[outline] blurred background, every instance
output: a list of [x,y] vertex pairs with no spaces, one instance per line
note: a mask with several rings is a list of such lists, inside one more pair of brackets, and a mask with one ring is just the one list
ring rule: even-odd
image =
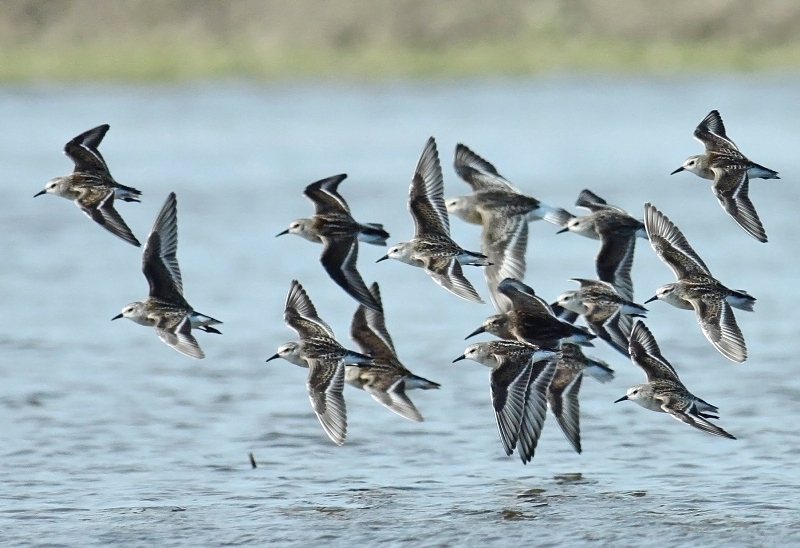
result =
[[[0,403],[0,546],[93,546],[384,545],[592,545],[619,546],[800,544],[800,442],[796,426],[800,410],[797,208],[800,198],[800,3],[793,0],[521,0],[179,1],[0,0]],[[533,461],[526,466],[502,453],[489,396],[488,369],[472,362],[451,363],[474,339],[464,340],[494,309],[454,297],[419,270],[392,260],[375,264],[386,248],[361,245],[358,267],[367,283],[379,281],[389,330],[404,365],[443,386],[409,394],[426,420],[415,424],[384,410],[364,392],[347,385],[348,439],[340,448],[327,439],[309,406],[304,370],[281,360],[263,362],[294,337],[281,318],[290,279],[300,280],[323,318],[346,346],[355,302],[328,278],[319,262],[320,245],[277,233],[314,210],[301,191],[312,181],[347,172],[340,189],[357,221],[383,223],[395,244],[414,234],[406,204],[410,179],[424,143],[432,134],[438,142],[447,198],[469,192],[452,170],[454,146],[464,142],[527,195],[569,210],[584,187],[639,217],[648,200],[672,219],[718,279],[759,299],[753,313],[735,311],[750,352],[744,365],[727,361],[706,341],[692,313],[654,301],[646,322],[689,390],[720,408],[720,425],[739,439],[716,438],[631,403],[612,403],[645,377],[630,361],[601,343],[586,351],[617,371],[608,385],[584,378],[580,398],[583,454],[575,454],[549,416]],[[105,122],[111,127],[99,148],[118,182],[142,190],[142,204],[117,203],[117,209],[143,243],[168,192],[177,192],[180,265],[187,299],[196,309],[223,321],[222,335],[196,334],[208,358],[194,361],[163,345],[152,329],[111,317],[147,293],[140,251],[101,229],[65,199],[35,196],[51,178],[73,169],[63,145],[78,134]],[[730,137],[752,160],[780,172],[781,180],[751,180],[749,193],[770,238],[766,245],[751,239],[721,209],[707,181],[688,173],[668,174],[702,149],[691,133],[711,109],[719,109]],[[568,278],[593,276],[598,243],[540,221],[531,224],[525,281],[549,302],[575,285]],[[636,300],[641,303],[674,276],[641,239],[632,268]],[[451,219],[452,237],[466,249],[479,250],[480,227]],[[489,295],[479,267],[464,270],[484,299]]]
[[0,80],[8,81],[39,79],[121,79],[174,80],[200,78],[243,77],[261,79],[322,76],[338,78],[361,77],[527,75],[556,70],[673,72],[687,69],[752,71],[796,68],[800,62],[800,4],[791,0],[724,0],[652,2],[637,0],[445,0],[431,2],[416,0],[237,0],[225,2],[210,0],[124,0],[106,3],[88,0],[3,0],[0,4]]

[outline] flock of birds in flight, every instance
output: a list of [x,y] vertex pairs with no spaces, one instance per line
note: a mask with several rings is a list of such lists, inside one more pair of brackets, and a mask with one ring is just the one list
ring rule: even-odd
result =
[[[455,150],[454,171],[473,189],[470,194],[444,200],[442,171],[434,138],[427,140],[410,185],[408,205],[415,227],[413,239],[390,246],[379,262],[390,258],[423,269],[435,282],[461,299],[484,302],[462,271],[462,265],[482,266],[496,312],[466,338],[486,332],[499,339],[471,344],[455,361],[469,359],[490,367],[491,398],[503,447],[508,456],[516,450],[523,463],[532,460],[548,407],[574,450],[581,452],[578,395],[584,373],[603,383],[615,375],[606,363],[584,354],[583,349],[599,338],[644,370],[647,382],[632,387],[616,402],[630,400],[714,435],[736,439],[708,419],[718,419],[718,408],[689,392],[642,320],[648,309],[634,302],[631,270],[637,238],[645,238],[662,261],[672,270],[677,281],[661,286],[645,304],[658,299],[679,308],[693,310],[706,338],[723,356],[738,363],[747,360],[747,348],[731,308],[752,311],[756,299],[745,291],[730,289],[716,279],[676,225],[652,204],[645,203],[643,222],[586,189],[581,192],[575,204],[589,213],[580,217],[527,196],[500,175],[493,165],[460,143]],[[357,268],[358,242],[386,246],[389,236],[381,224],[356,222],[338,188],[347,175],[341,174],[309,184],[303,194],[315,204],[314,216],[293,221],[280,235],[294,234],[323,246],[319,261],[331,279],[358,302],[349,333],[360,352],[343,347],[320,316],[302,285],[293,279],[285,302],[284,321],[300,338],[282,345],[268,361],[279,357],[308,370],[307,387],[312,406],[327,436],[340,446],[345,440],[347,427],[344,382],[366,391],[378,402],[406,419],[420,422],[424,419],[406,393],[409,389],[436,389],[441,385],[413,374],[400,362],[386,325],[379,284],[366,285]],[[215,333],[220,321],[195,311],[184,297],[177,252],[177,198],[171,192],[160,211],[144,245],[142,269],[150,287],[146,299],[126,305],[114,319],[125,318],[153,328],[164,343],[192,358],[205,357],[191,329]],[[768,239],[748,194],[750,178],[778,179],[778,173],[748,160],[728,137],[719,113],[714,109],[696,128],[693,136],[705,146],[705,153],[689,157],[673,174],[685,170],[712,181],[712,188],[724,210],[750,235],[762,243]],[[73,200],[86,215],[113,234],[135,246],[141,245],[115,208],[114,201],[139,202],[140,191],[115,182],[98,147],[110,126],[104,124],[78,135],[65,145],[64,152],[75,163],[73,173],[52,179],[37,196],[47,193]],[[544,219],[570,232],[601,241],[595,260],[597,279],[574,279],[580,287],[563,293],[550,305],[523,282],[529,222]],[[449,215],[482,226],[481,252],[465,250],[450,238]],[[574,324],[581,317],[586,327]]]

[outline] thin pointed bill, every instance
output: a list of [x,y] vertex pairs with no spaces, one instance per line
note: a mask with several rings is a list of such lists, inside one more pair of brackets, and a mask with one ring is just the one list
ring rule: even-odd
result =
[[670,175],[673,175],[680,172],[685,170],[686,169],[682,166],[678,168],[677,169],[670,173]]
[[34,198],[42,195],[47,193],[47,191],[45,190],[41,190],[41,191],[37,193],[33,196]]
[[568,228],[564,228],[557,231],[556,234],[559,234],[564,233],[569,231],[569,229]]
[[121,313],[112,318],[111,321],[113,321],[119,319],[123,317],[123,314]]
[[656,295],[654,295],[654,296],[646,300],[645,300],[643,304],[645,304],[658,300],[658,296]]
[[278,353],[275,354],[267,359],[266,362],[269,362],[280,357]]
[[463,355],[461,355],[453,360],[452,363],[455,363],[462,360],[466,359],[466,356],[462,354]]
[[383,256],[376,261],[376,263],[383,261],[390,258],[388,254]]
[[276,233],[276,237],[278,237],[284,235],[289,234],[290,230],[288,229],[285,230],[277,234]]
[[627,395],[624,396],[614,401],[616,402],[613,403],[617,403],[628,400],[629,399]]
[[482,326],[477,329],[465,337],[465,340],[470,338],[474,336],[485,332],[486,330],[484,326]]

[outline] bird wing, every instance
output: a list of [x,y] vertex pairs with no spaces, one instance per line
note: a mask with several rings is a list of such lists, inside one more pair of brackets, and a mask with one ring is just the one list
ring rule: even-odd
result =
[[312,302],[303,287],[297,280],[292,280],[285,304],[284,319],[288,326],[296,331],[302,340],[313,337],[323,337],[334,338],[333,331],[319,316]]
[[552,381],[556,368],[556,359],[538,361],[531,364],[532,371],[526,394],[525,409],[520,427],[518,454],[524,465],[532,459],[538,442],[546,415],[547,403],[547,391]]
[[746,167],[738,167],[734,169],[716,167],[712,167],[715,177],[712,188],[719,202],[725,211],[751,236],[761,242],[767,242],[767,234],[749,197],[749,180]]
[[401,416],[409,420],[421,423],[424,419],[413,403],[408,397],[405,391],[405,380],[401,377],[385,390],[378,389],[369,384],[365,385],[364,389],[377,401],[388,409]]
[[87,172],[99,174],[111,178],[106,162],[100,153],[98,147],[109,128],[109,124],[104,124],[86,131],[75,137],[67,143],[64,148],[64,153],[74,162],[74,172]]
[[649,203],[644,205],[644,222],[651,246],[664,263],[668,265],[678,280],[699,273],[707,276],[711,276],[709,269],[689,244],[685,237],[669,218]]
[[583,375],[583,371],[557,365],[555,374],[547,391],[547,399],[550,409],[563,433],[577,453],[581,453],[580,428],[580,409],[578,397]]
[[88,185],[81,188],[81,194],[75,201],[81,211],[98,224],[116,236],[137,247],[141,245],[121,216],[114,207],[114,189],[104,185]]
[[360,303],[374,309],[379,309],[379,305],[375,301],[357,268],[358,246],[358,241],[355,234],[333,238],[326,236],[322,236],[323,248],[320,258],[321,263],[332,280]]
[[432,136],[427,142],[416,168],[409,190],[409,199],[408,206],[415,223],[415,235],[432,234],[441,235],[449,237],[450,231],[449,220],[443,196],[443,177],[435,141]]
[[205,356],[197,341],[191,333],[191,322],[187,314],[178,323],[172,326],[156,327],[154,328],[159,338],[166,344],[179,352],[192,358],[201,359]]
[[707,151],[711,151],[725,149],[738,151],[737,146],[727,137],[725,128],[718,110],[712,110],[700,123],[693,132],[693,137],[702,143]]
[[732,309],[726,300],[714,297],[689,299],[695,309],[697,319],[706,337],[719,352],[729,359],[736,362],[744,362],[747,358],[747,351],[743,335],[737,324]]
[[484,272],[492,301],[498,312],[505,312],[511,309],[512,305],[511,300],[496,289],[499,283],[506,278],[523,279],[525,274],[526,266],[525,256],[528,238],[528,221],[522,216],[490,215],[488,224],[484,228],[481,239],[481,250],[488,258],[490,265],[484,268]]
[[312,407],[322,427],[331,440],[338,445],[342,445],[345,440],[347,429],[346,407],[343,395],[344,377],[344,365],[338,360],[334,361],[315,359],[308,360],[309,370],[307,381],[307,389]]
[[178,232],[177,227],[177,204],[175,192],[169,194],[157,217],[145,243],[142,262],[142,270],[149,284],[149,296],[185,307],[190,308],[183,296],[182,283],[182,278],[177,259]]
[[629,351],[631,360],[645,372],[648,382],[659,379],[663,379],[680,382],[677,374],[672,365],[664,358],[656,341],[651,332],[641,320],[637,320],[632,329],[629,344]]
[[517,193],[519,192],[511,183],[501,176],[493,165],[471,150],[463,144],[460,143],[456,145],[454,163],[454,167],[457,174],[463,180],[471,187],[473,191],[496,188]]
[[350,211],[348,205],[342,196],[338,192],[338,185],[348,176],[345,174],[339,174],[315,182],[308,185],[304,191],[304,195],[314,203],[316,215],[323,215],[333,213],[343,213],[349,215]]

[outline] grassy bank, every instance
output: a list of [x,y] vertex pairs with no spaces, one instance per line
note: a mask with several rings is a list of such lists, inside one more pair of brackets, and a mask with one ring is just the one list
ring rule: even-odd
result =
[[549,39],[501,43],[461,45],[449,48],[419,49],[406,47],[313,48],[259,49],[246,44],[199,43],[164,46],[116,43],[54,48],[39,45],[0,47],[0,81],[7,83],[48,80],[63,81],[176,81],[233,77],[266,80],[316,77],[369,79],[404,78],[474,77],[492,75],[530,75],[554,71],[587,71],[665,73],[685,71],[758,71],[797,70],[800,66],[800,44],[758,47],[742,44],[707,43],[681,44],[659,42],[646,44],[600,39]]

